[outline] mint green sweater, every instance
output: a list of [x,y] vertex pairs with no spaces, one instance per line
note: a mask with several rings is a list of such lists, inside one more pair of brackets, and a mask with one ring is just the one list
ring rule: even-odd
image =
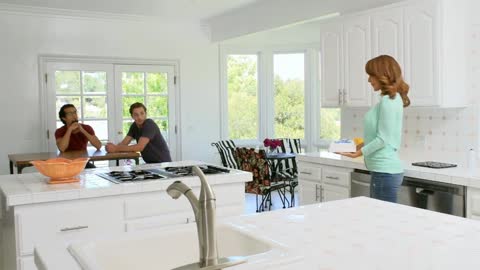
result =
[[376,172],[391,173],[389,174],[403,173],[404,169],[398,155],[398,150],[401,144],[401,140],[403,116],[403,102],[398,93],[393,100],[388,96],[382,96],[381,100],[367,112],[364,118],[364,146],[361,150],[364,156],[365,164],[368,170]]

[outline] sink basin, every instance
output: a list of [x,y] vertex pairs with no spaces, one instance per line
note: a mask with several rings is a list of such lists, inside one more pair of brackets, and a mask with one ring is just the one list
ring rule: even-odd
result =
[[[84,270],[107,270],[111,269],[120,270],[142,269],[169,270],[173,268],[192,263],[198,262],[199,254],[197,231],[194,224],[188,224],[162,230],[163,231],[135,233],[114,239],[107,239],[71,244],[68,250]],[[257,257],[273,251],[276,244],[227,225],[219,225],[217,229],[217,237],[219,257],[238,256],[245,256],[250,262]]]

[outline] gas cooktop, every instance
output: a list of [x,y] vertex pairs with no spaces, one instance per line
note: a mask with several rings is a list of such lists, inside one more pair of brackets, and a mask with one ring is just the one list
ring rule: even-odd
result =
[[[179,167],[169,167],[154,169],[137,170],[127,171],[112,171],[104,173],[100,173],[96,175],[115,183],[134,182],[152,180],[158,180],[170,178],[189,176],[193,176],[192,166],[181,166]],[[210,165],[196,165],[207,175],[212,174],[216,174],[229,173],[231,170]]]

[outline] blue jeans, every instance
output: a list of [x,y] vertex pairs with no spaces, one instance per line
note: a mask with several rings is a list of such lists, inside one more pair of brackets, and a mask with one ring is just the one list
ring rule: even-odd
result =
[[396,203],[397,201],[397,194],[399,190],[403,180],[403,173],[395,174],[384,173],[378,172],[371,172],[370,197],[381,200]]

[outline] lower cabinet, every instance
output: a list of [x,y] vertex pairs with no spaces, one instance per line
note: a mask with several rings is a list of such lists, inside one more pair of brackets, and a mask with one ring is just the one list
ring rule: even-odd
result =
[[353,170],[346,168],[319,164],[301,161],[303,162],[298,162],[299,179],[299,201],[300,205],[304,205],[335,200],[350,198],[350,174]]
[[299,179],[299,204],[301,205],[305,205],[317,203],[321,202],[321,184],[318,182],[311,181],[302,179]]
[[[175,201],[163,191],[152,191],[154,192],[137,193],[103,197],[13,206],[8,211],[3,213],[1,223],[1,248],[0,269],[13,270],[36,270],[33,253],[36,243],[62,242],[67,244],[79,240],[89,240],[130,231],[144,230],[195,222],[195,218],[191,205],[183,195]],[[217,217],[233,216],[242,214],[244,210],[244,182],[239,182],[230,184],[212,185],[216,195]],[[198,196],[199,187],[192,189]]]
[[479,188],[467,187],[466,211],[466,217],[471,219],[480,220],[480,190]]
[[21,270],[37,270],[37,268],[34,262],[34,256],[32,255],[33,256],[28,256],[21,258],[19,263],[20,267]]
[[323,184],[321,189],[322,191],[322,202],[332,201],[337,200],[343,199],[350,198],[350,188],[341,186],[330,185],[328,184]]

